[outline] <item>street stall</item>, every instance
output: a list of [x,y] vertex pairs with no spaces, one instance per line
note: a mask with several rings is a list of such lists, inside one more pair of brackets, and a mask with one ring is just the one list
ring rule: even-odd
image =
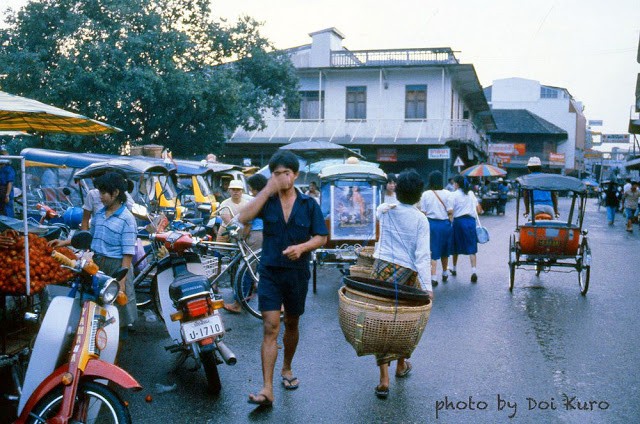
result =
[[[23,210],[20,217],[21,225],[16,225],[16,221],[4,220],[3,229],[3,263],[4,275],[0,277],[1,288],[0,293],[0,371],[7,374],[15,387],[15,393],[20,394],[22,369],[25,360],[30,352],[29,348],[31,340],[35,333],[30,331],[25,314],[30,313],[31,320],[37,322],[39,318],[39,308],[45,308],[46,304],[39,295],[47,284],[63,281],[67,276],[57,272],[61,267],[54,268],[48,261],[46,240],[38,235],[42,229],[39,225],[29,224],[27,213]],[[120,129],[96,120],[30,99],[13,95],[0,91],[0,131],[20,131],[39,134],[53,133],[75,135],[98,135],[120,132]],[[26,159],[22,156],[14,156],[4,155],[3,159],[12,161],[12,165],[19,161],[21,191],[28,187],[26,175]]]

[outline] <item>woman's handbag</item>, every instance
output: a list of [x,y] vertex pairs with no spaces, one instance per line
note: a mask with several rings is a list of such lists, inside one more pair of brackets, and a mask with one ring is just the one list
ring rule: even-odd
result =
[[476,231],[477,235],[478,243],[483,244],[487,243],[490,239],[489,233],[486,227],[483,227],[480,222],[478,215],[476,211]]

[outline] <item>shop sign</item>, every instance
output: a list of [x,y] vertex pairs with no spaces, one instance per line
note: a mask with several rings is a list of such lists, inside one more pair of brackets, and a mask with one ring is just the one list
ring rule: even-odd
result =
[[428,149],[428,159],[450,159],[450,149],[448,148],[432,148]]
[[501,154],[506,155],[512,155],[517,153],[515,149],[515,145],[512,143],[492,143],[488,145],[488,149],[489,153]]
[[549,162],[555,164],[564,164],[565,160],[565,154],[563,153],[551,153],[553,152],[549,153]]
[[377,149],[377,155],[376,157],[378,162],[397,162],[397,149],[393,148],[381,148]]
[[601,142],[604,143],[622,143],[626,144],[629,143],[629,134],[602,134],[601,137]]

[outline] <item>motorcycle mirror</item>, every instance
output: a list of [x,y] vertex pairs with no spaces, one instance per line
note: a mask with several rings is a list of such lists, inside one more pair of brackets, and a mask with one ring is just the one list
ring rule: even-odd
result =
[[118,281],[122,280],[127,274],[128,273],[128,269],[126,268],[119,268],[112,276],[113,278]]
[[64,187],[62,190],[63,194],[65,194],[67,196],[71,195],[71,191],[68,187]]
[[73,236],[71,240],[71,245],[75,248],[81,250],[89,250],[91,245],[92,239],[92,234],[88,231],[77,231]]

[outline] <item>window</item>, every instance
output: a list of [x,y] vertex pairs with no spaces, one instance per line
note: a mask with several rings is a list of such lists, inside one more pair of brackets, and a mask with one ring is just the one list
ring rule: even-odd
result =
[[558,90],[552,88],[541,86],[541,88],[540,97],[544,99],[545,98],[549,99],[554,98],[554,99],[559,97],[558,94]]
[[299,91],[300,99],[299,104],[287,105],[285,119],[306,119],[311,120],[324,119],[324,91]]
[[346,119],[349,120],[366,119],[366,86],[359,86],[355,87],[346,87]]
[[405,112],[405,119],[426,119],[426,97],[427,89],[426,85],[406,85]]

